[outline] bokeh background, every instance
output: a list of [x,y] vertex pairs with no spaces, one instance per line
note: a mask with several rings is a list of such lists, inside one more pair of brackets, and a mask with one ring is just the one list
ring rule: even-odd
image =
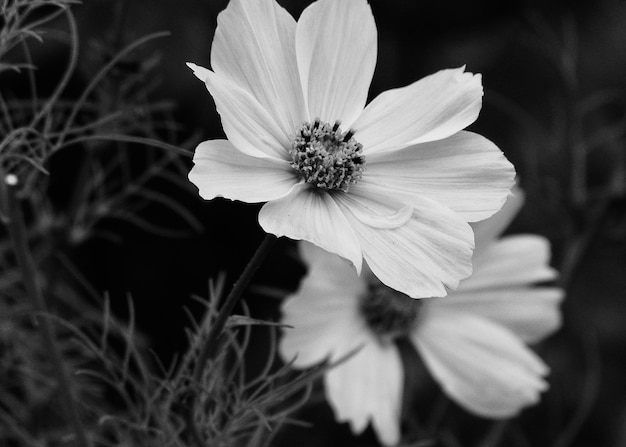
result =
[[[526,191],[526,205],[508,232],[529,232],[547,236],[553,243],[553,265],[563,271],[562,285],[567,288],[563,329],[537,347],[551,368],[551,388],[539,406],[526,410],[518,420],[502,425],[470,416],[445,401],[440,420],[451,436],[443,435],[436,445],[626,446],[626,106],[626,2],[620,0],[582,1],[546,1],[370,0],[378,28],[378,61],[370,91],[370,98],[387,89],[403,86],[441,69],[466,65],[468,71],[482,73],[485,92],[482,114],[471,129],[494,140],[516,167],[521,187]],[[166,183],[152,185],[193,215],[200,225],[193,225],[166,207],[146,206],[137,213],[146,222],[175,232],[150,231],[150,226],[117,219],[102,219],[94,230],[59,249],[77,266],[93,289],[110,297],[114,313],[127,316],[127,296],[133,297],[138,328],[165,364],[186,348],[187,311],[198,316],[203,307],[193,297],[207,297],[208,279],[226,271],[228,285],[234,281],[264,236],[255,219],[260,206],[220,200],[203,202],[191,184],[173,187]],[[158,31],[169,31],[171,35],[151,41],[126,59],[117,76],[148,63],[153,69],[145,79],[151,100],[171,102],[176,125],[167,142],[192,150],[200,140],[224,137],[211,96],[185,65],[188,60],[207,66],[218,13],[226,6],[227,0],[89,0],[73,7],[81,41],[78,70],[64,96],[71,101],[91,79],[97,66],[112,56],[104,48],[118,49],[134,39]],[[281,240],[257,275],[245,301],[256,318],[278,319],[280,297],[296,288],[303,271],[291,242]],[[371,432],[354,439],[346,426],[336,424],[318,389],[311,402],[295,416],[311,425],[285,426],[275,443],[281,446],[377,445]],[[51,173],[49,195],[60,213],[72,205],[67,200],[81,184],[81,146],[57,153],[48,161]],[[67,61],[67,48],[53,39],[32,46],[40,91],[44,95],[53,88]],[[441,406],[442,396],[426,376],[419,376],[426,384],[414,416],[426,420]],[[256,328],[249,356],[251,375],[268,353],[266,331]],[[1,89],[19,97],[27,89],[23,76],[6,72],[0,79]],[[141,153],[144,147],[129,145],[129,163],[139,172],[148,161]],[[310,0],[284,0],[278,2],[297,18]]]

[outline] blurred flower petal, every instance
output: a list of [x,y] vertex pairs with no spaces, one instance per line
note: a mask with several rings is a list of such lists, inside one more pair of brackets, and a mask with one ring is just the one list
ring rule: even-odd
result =
[[476,248],[474,254],[474,261],[479,257],[481,252],[488,247],[501,236],[504,231],[511,223],[522,207],[525,201],[525,194],[520,188],[514,185],[503,206],[495,215],[483,221],[472,223],[472,227],[474,232]]
[[362,432],[371,421],[382,443],[389,446],[398,444],[400,437],[400,417],[404,376],[401,360],[398,352],[393,344],[382,345],[375,340],[370,340],[355,355],[339,366],[328,371],[325,376],[326,395],[335,412],[338,421],[350,422],[352,430],[356,433]]
[[561,326],[561,314],[559,306],[564,294],[562,290],[554,287],[541,287],[535,288],[515,286],[469,292],[464,290],[463,282],[458,291],[442,300],[434,300],[430,305],[443,308],[454,308],[454,312],[470,313],[482,317],[506,327],[527,343],[534,343],[548,336]]
[[542,377],[548,373],[547,366],[513,334],[504,328],[479,317],[454,311],[449,308],[428,308],[427,318],[422,320],[412,339],[428,368],[447,394],[456,402],[470,411],[484,417],[507,418],[516,415],[523,407],[537,402],[541,392],[548,388]]
[[366,342],[366,332],[363,327],[363,321],[359,319],[355,311],[358,297],[365,291],[365,287],[350,264],[338,256],[330,254],[312,244],[302,243],[299,248],[309,257],[314,258],[324,254],[324,261],[311,264],[306,276],[301,283],[298,291],[284,302],[282,309],[283,315],[282,323],[294,327],[286,329],[280,345],[280,354],[286,362],[295,359],[295,367],[307,367],[327,359],[336,360],[346,355]]
[[550,245],[547,239],[536,235],[516,235],[506,237],[492,243],[482,250],[480,258],[474,260],[474,269],[477,273],[463,282],[462,287],[464,291],[478,291],[490,288],[510,287],[552,280],[556,278],[557,272],[549,266],[550,258]]

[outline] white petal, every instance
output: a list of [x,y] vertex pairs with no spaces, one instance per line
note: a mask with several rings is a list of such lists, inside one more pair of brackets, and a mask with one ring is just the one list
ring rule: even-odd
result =
[[300,184],[288,195],[280,199],[266,203],[259,213],[259,223],[266,232],[296,240],[305,240],[311,242],[328,251],[336,254],[352,262],[357,271],[360,272],[362,260],[361,248],[357,238],[335,201],[328,193],[312,189],[306,184]]
[[210,71],[206,68],[190,62],[187,62],[186,65],[192,70],[194,75],[200,80],[205,84],[207,79],[210,75]]
[[260,104],[276,122],[286,135],[292,134],[301,123],[307,119],[297,66],[295,46],[296,23],[292,16],[273,0],[231,0],[225,10],[219,14],[217,27],[211,50],[211,66],[220,76],[231,80],[240,87],[252,94]]
[[449,309],[429,307],[422,321],[412,339],[430,372],[440,384],[447,395],[467,410],[483,417],[504,418],[516,415],[523,407],[536,403],[539,399],[539,393],[547,389],[547,385],[543,378],[548,372],[547,366],[528,348],[519,339],[506,329],[479,317],[466,314],[444,311]]
[[382,444],[390,446],[398,444],[400,437],[400,418],[402,394],[404,375],[400,357],[398,352],[394,345],[382,345],[372,339],[362,350],[345,362],[327,372],[325,376],[326,393],[329,401],[334,410],[337,420],[350,422],[353,432],[358,433],[362,432],[370,420]]
[[483,93],[480,74],[464,73],[464,68],[443,70],[419,80],[408,86],[383,92],[370,103],[352,126],[356,130],[355,137],[364,147],[365,156],[373,153],[446,138],[460,131],[476,120],[481,107]]
[[455,289],[460,281],[471,274],[471,255],[473,247],[473,236],[470,226],[462,220],[452,211],[426,198],[414,201],[415,208],[411,219],[405,224],[396,228],[388,229],[369,225],[358,217],[372,210],[380,215],[391,215],[398,206],[391,198],[386,202],[379,201],[361,183],[350,190],[349,194],[337,196],[337,200],[349,221],[361,244],[364,258],[374,274],[385,284],[414,298],[420,298],[447,295],[444,286]]
[[479,259],[475,259],[473,276],[462,282],[456,292],[450,294],[446,300],[438,300],[431,305],[453,308],[461,311],[479,315],[497,322],[514,332],[526,342],[536,342],[558,329],[561,323],[561,316],[559,305],[563,298],[563,290],[552,287],[530,288],[533,283],[555,279],[556,272],[549,265],[549,243],[545,238],[534,235],[517,235],[507,237],[488,245],[481,253]]
[[401,200],[411,204],[414,197],[419,201],[423,197],[431,199],[455,211],[465,220],[471,222],[487,218],[502,207],[514,182],[515,171],[512,165],[494,144],[482,136],[469,132],[461,132],[439,141],[414,145],[400,150],[366,156],[367,168],[361,181],[374,185]]
[[239,151],[227,140],[209,140],[199,144],[194,155],[194,165],[189,174],[190,181],[198,187],[201,196],[206,200],[210,200],[216,197],[223,197],[233,200],[238,200],[250,203],[270,201],[285,196],[298,182],[291,169],[288,162],[269,158],[258,158],[247,155]]
[[529,285],[534,283],[552,280],[556,278],[557,272],[549,266],[550,256],[550,244],[548,240],[538,235],[516,235],[505,237],[492,243],[482,251],[479,259],[474,259],[474,274],[460,285],[464,291],[484,290],[484,289],[508,287],[518,285]]
[[320,304],[331,299],[329,295],[342,296],[343,305],[349,305],[351,309],[357,307],[356,302],[367,289],[367,284],[356,273],[354,268],[346,259],[322,249],[308,241],[300,241],[298,245],[299,251],[307,267],[307,281],[303,281],[301,288],[305,287],[304,282],[312,283],[308,286],[321,295],[328,295],[328,297],[319,298],[315,304],[309,303],[313,306],[321,305],[322,307],[327,304]]
[[304,10],[297,24],[296,43],[298,66],[310,117],[331,123],[341,119],[343,129],[348,129],[352,123],[364,108],[377,57],[377,32],[371,9],[365,0],[318,0]]
[[507,198],[505,203],[501,209],[493,216],[483,221],[474,223],[472,226],[475,237],[476,249],[473,258],[477,260],[478,252],[481,252],[500,236],[513,220],[525,202],[525,196],[523,191],[517,186],[513,186],[511,193]]
[[279,349],[282,357],[287,362],[294,361],[293,366],[301,368],[308,367],[325,360],[336,361],[364,344],[367,340],[367,329],[363,320],[358,313],[357,300],[365,285],[359,281],[354,271],[345,261],[341,260],[344,265],[340,270],[347,267],[351,278],[357,278],[352,282],[352,289],[358,288],[359,294],[349,288],[343,288],[339,276],[329,276],[327,271],[323,271],[318,268],[311,269],[302,281],[299,289],[295,294],[284,301],[282,307],[283,314],[282,323],[293,327],[285,328]]
[[352,187],[349,194],[339,194],[334,196],[340,201],[346,204],[354,204],[350,208],[350,212],[361,222],[373,228],[382,229],[392,229],[400,227],[406,224],[413,217],[413,207],[389,198],[375,189],[363,183]]
[[232,82],[208,70],[202,72],[202,76],[206,76],[206,85],[215,102],[217,110],[221,117],[223,128],[228,138],[240,151],[252,156],[285,160],[289,159],[288,150],[291,143],[286,134],[281,130],[273,119],[251,94],[242,89]]
[[449,294],[445,299],[433,300],[430,305],[449,309],[450,312],[461,312],[479,316],[495,322],[507,328],[527,343],[533,343],[539,341],[555,331],[561,326],[561,313],[559,307],[564,295],[563,290],[551,287],[542,287],[534,288],[518,286],[467,292],[463,290],[463,282],[458,290]]
[[364,320],[359,316],[358,301],[366,289],[366,285],[356,274],[353,268],[345,259],[321,249],[313,244],[304,241],[299,244],[299,248],[307,267],[307,273],[301,282],[298,291],[282,303],[283,318],[281,322],[294,327],[284,329],[284,335],[280,345],[280,353],[285,361],[292,361],[295,357],[294,367],[307,367],[327,359],[336,360],[346,355],[353,350],[365,344],[368,336]]

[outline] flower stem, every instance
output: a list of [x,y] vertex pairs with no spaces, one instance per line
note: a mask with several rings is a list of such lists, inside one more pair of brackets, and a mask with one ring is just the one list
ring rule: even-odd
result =
[[217,316],[213,322],[210,330],[207,336],[207,341],[200,352],[194,370],[193,376],[194,382],[199,383],[202,377],[206,364],[213,356],[218,346],[220,337],[227,320],[235,306],[238,302],[243,292],[267,255],[277,240],[275,236],[271,234],[267,234],[265,238],[247,265],[225,300]]
[[[214,356],[219,345],[222,333],[230,315],[240,299],[243,292],[267,255],[277,240],[276,236],[268,233],[262,242],[229,293],[214,319],[206,316],[204,324],[211,324],[206,340],[199,353],[193,372],[192,387],[199,387],[207,364]],[[184,404],[184,418],[187,426],[183,432],[197,447],[204,447],[206,443],[196,423],[195,416],[199,393],[199,389],[187,388],[183,396],[179,396]],[[186,368],[185,362],[180,369]],[[199,331],[203,330],[202,326]]]
[[49,353],[54,373],[58,382],[61,395],[62,409],[68,422],[72,426],[75,438],[75,444],[82,447],[87,447],[91,445],[80,417],[76,402],[72,394],[71,381],[63,360],[62,355],[55,341],[56,337],[54,328],[48,316],[49,312],[40,286],[37,279],[37,270],[29,249],[24,220],[21,209],[16,196],[17,178],[11,174],[0,180],[5,181],[7,189],[8,215],[6,222],[10,239],[14,249],[17,261],[26,289],[36,313],[36,318],[46,351]]

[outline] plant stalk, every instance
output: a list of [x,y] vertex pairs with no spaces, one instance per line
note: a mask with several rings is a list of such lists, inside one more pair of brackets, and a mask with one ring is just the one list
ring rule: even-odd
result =
[[[264,239],[234,285],[221,307],[215,319],[205,318],[205,324],[211,324],[205,343],[200,350],[194,369],[192,387],[198,387],[201,382],[207,363],[214,357],[220,341],[222,333],[234,308],[239,301],[245,289],[277,240],[276,236],[267,233]],[[185,413],[186,427],[184,431],[197,447],[205,447],[205,443],[195,420],[196,408],[200,390],[196,389],[188,389],[185,397],[186,405]],[[199,330],[203,330],[202,326]]]
[[235,283],[229,294],[222,305],[216,318],[213,322],[207,337],[207,341],[200,352],[199,356],[194,369],[193,378],[195,383],[200,383],[206,364],[214,355],[219,344],[219,340],[228,318],[237,303],[240,299],[243,292],[267,255],[277,240],[275,236],[268,233],[263,241],[247,265],[239,278]]

